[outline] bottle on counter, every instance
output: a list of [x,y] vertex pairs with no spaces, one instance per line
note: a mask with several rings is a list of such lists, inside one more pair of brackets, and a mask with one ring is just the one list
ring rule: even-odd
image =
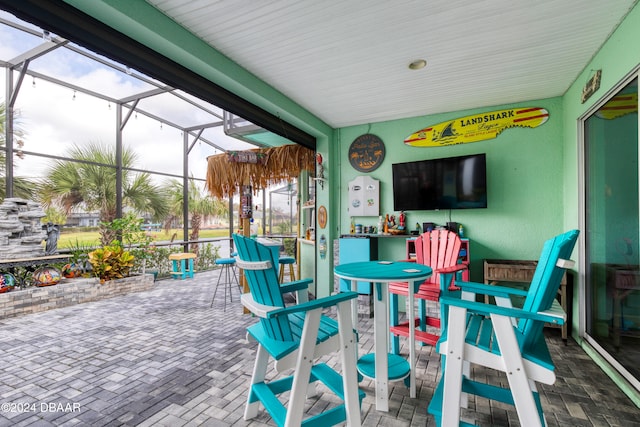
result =
[[377,234],[382,234],[383,232],[383,217],[381,216],[379,216],[379,219],[377,227]]
[[350,233],[351,234],[355,234],[355,223],[353,218],[351,218]]
[[459,224],[458,230],[458,234],[460,238],[463,238],[464,236],[464,226],[463,228],[462,224]]

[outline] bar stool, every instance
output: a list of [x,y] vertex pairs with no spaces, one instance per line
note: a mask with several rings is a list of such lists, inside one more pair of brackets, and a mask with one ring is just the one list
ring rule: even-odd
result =
[[285,271],[285,266],[289,265],[289,281],[294,281],[296,280],[295,276],[294,265],[296,261],[294,257],[280,257],[279,260],[280,269],[279,272],[279,283],[283,283]]
[[215,260],[215,264],[221,267],[221,269],[211,303],[211,308],[213,305],[217,291],[222,279],[223,275],[226,277],[223,283],[222,283],[225,288],[224,303],[224,310],[226,310],[227,290],[229,293],[229,299],[231,303],[233,301],[232,296],[232,280],[235,280],[239,290],[240,287],[237,276],[235,270],[235,266],[236,262],[235,258],[219,258]]

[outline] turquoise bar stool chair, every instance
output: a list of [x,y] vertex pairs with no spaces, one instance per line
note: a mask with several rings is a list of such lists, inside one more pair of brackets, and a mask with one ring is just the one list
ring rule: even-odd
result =
[[236,259],[231,257],[229,258],[219,258],[215,260],[215,264],[221,268],[220,272],[211,303],[212,308],[219,287],[221,283],[224,287],[224,310],[226,310],[227,292],[229,297],[230,302],[233,302],[232,291],[234,281],[240,291],[240,287],[235,267],[236,265]]
[[[270,249],[254,240],[234,234],[233,238],[239,253],[238,266],[243,269],[250,291],[241,295],[242,305],[253,313],[257,322],[247,328],[247,337],[250,342],[257,342],[256,358],[245,408],[244,419],[249,420],[257,417],[261,406],[270,414],[275,425],[283,427],[346,425],[350,427],[359,427],[361,423],[361,402],[365,395],[357,386],[356,353],[356,337],[353,329],[351,308],[353,299],[357,299],[357,292],[345,292],[330,296],[292,305],[285,305],[283,293],[307,291],[307,282],[281,285],[278,281],[274,258]],[[314,396],[316,382],[322,382],[327,393],[332,393],[335,403],[327,408],[310,408],[308,397]],[[323,356],[328,354],[335,354],[339,362],[336,367],[327,365]],[[334,311],[336,318],[326,316],[325,311]],[[281,393],[288,393],[285,399],[278,398]],[[269,373],[271,365],[276,374]]]
[[[547,426],[543,411],[543,407],[536,383],[551,385],[555,382],[554,364],[542,330],[546,323],[563,325],[567,316],[556,299],[561,280],[567,268],[572,268],[574,263],[569,260],[579,234],[578,230],[573,230],[548,240],[544,245],[536,269],[528,290],[459,281],[454,282],[461,290],[461,295],[456,295],[449,291],[446,285],[452,280],[452,274],[448,272],[441,282],[442,296],[440,300],[444,323],[441,336],[436,348],[442,356],[443,373],[427,410],[435,417],[437,426],[471,425],[461,420],[461,407],[468,408],[475,406],[469,404],[473,396],[515,406],[521,426]],[[496,375],[490,382],[486,376],[474,376],[476,365],[496,369]],[[479,294],[495,296],[495,304],[482,303],[483,298],[475,298]],[[514,297],[524,297],[524,303],[520,305],[512,304]]]

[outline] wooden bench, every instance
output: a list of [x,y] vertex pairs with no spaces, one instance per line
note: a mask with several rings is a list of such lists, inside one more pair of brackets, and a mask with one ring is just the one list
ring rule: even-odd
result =
[[[537,266],[537,261],[525,260],[497,260],[485,259],[484,264],[484,283],[493,285],[499,282],[518,283],[527,283],[522,289],[526,289],[533,278],[533,275]],[[561,329],[561,336],[566,345],[570,328],[569,324],[572,313],[570,304],[572,288],[567,279],[566,271],[561,280],[558,292],[558,300],[569,320],[561,325],[555,324],[548,324],[547,326]],[[489,296],[485,294],[485,304],[489,303]]]

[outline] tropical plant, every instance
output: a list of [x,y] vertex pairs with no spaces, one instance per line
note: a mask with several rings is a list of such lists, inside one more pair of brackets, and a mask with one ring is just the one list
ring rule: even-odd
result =
[[91,269],[90,264],[87,264],[88,258],[88,254],[94,249],[95,245],[91,245],[86,243],[81,242],[76,238],[75,242],[69,244],[68,248],[70,255],[69,263],[63,266],[63,276],[64,274],[64,270],[69,270],[79,271],[80,274],[84,274]]
[[[203,219],[208,216],[221,216],[228,215],[228,206],[224,201],[205,194],[200,190],[193,179],[190,179],[188,193],[188,208],[191,225],[191,232],[189,236],[189,241],[198,241],[199,235]],[[170,197],[170,210],[171,214],[167,219],[165,223],[165,229],[175,220],[182,219],[183,209],[183,187],[182,183],[176,180],[171,180],[168,185]],[[192,252],[198,254],[198,245],[196,243],[192,245]]]
[[51,206],[45,209],[45,216],[41,220],[42,223],[49,223],[62,225],[66,223],[67,216],[61,209]]
[[138,217],[134,213],[130,212],[123,217],[115,219],[107,223],[102,223],[101,226],[111,235],[116,234],[126,249],[135,257],[136,263],[136,267],[144,273],[146,266],[146,261],[151,258],[151,254],[154,249],[153,243],[154,239],[152,235],[142,229],[143,219]]
[[[3,147],[6,147],[5,133],[7,117],[5,103],[1,101],[0,106],[0,200],[4,199],[6,195],[6,152]],[[33,198],[33,189],[35,184],[26,179],[22,178],[12,177],[14,196],[29,199]],[[14,116],[13,139],[17,141],[17,145],[21,146],[22,142],[19,138],[24,134],[15,118],[20,114],[14,110]],[[20,154],[15,155],[20,156]]]
[[[116,151],[114,145],[106,145],[94,142],[84,145],[73,145],[65,155],[74,161],[56,160],[45,175],[40,191],[42,204],[46,207],[55,204],[62,207],[67,214],[77,207],[81,207],[87,211],[98,211],[100,220],[103,224],[114,220],[117,214],[116,195]],[[131,171],[138,158],[135,152],[125,147],[122,151],[122,205],[138,212],[149,214],[154,220],[159,221],[167,215],[168,211],[166,198],[160,188],[152,183],[150,174]],[[115,237],[108,228],[100,227],[102,245],[108,245]]]
[[152,268],[158,271],[158,275],[162,277],[170,276],[168,275],[171,270],[171,263],[168,258],[171,253],[177,253],[182,252],[182,246],[174,247],[164,247],[156,247],[153,251],[149,253],[149,258],[148,262],[149,268]]
[[93,273],[99,278],[101,283],[110,280],[122,278],[128,275],[130,270],[134,264],[134,257],[128,250],[127,252],[117,240],[111,244],[94,250],[88,254],[90,264],[92,265]]
[[219,252],[221,246],[215,245],[215,246],[210,243],[205,243],[199,253],[199,254],[196,260],[196,271],[204,271],[212,269],[215,265],[215,260],[220,257]]
[[286,234],[290,232],[291,230],[291,223],[289,220],[285,220],[276,225],[276,228],[279,234]]
[[283,240],[284,252],[286,255],[291,256],[296,256],[295,251],[296,253],[296,238],[284,238]]

